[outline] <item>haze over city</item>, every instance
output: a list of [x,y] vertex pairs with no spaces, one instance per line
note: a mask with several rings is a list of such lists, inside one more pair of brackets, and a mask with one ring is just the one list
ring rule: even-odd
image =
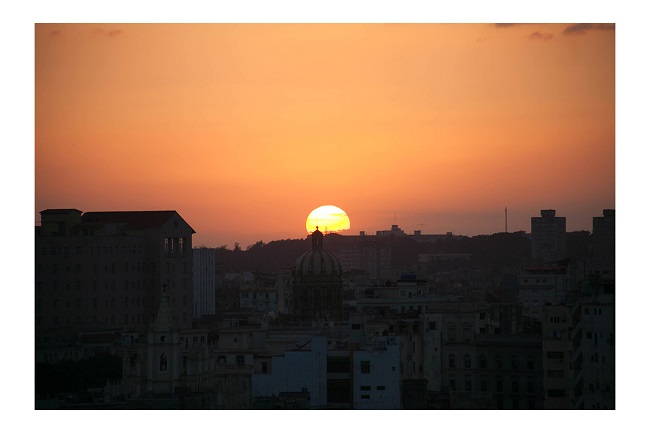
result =
[[408,232],[478,235],[504,231],[504,207],[508,208],[508,231],[530,231],[530,218],[543,209],[554,209],[567,220],[567,231],[591,230],[592,218],[615,206],[615,25],[539,24],[513,25],[477,24],[184,24],[36,24],[35,35],[35,215],[47,208],[74,208],[87,211],[176,209],[194,227],[194,245],[217,246],[306,237],[305,220],[312,210],[327,203],[340,207],[350,218],[349,234],[387,229],[395,223]]

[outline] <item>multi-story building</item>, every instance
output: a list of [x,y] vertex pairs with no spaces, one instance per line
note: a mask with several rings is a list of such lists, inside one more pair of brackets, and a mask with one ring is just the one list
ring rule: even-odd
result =
[[571,314],[571,323],[572,327],[571,336],[572,352],[570,360],[573,368],[572,389],[573,409],[615,409],[615,369],[614,296],[609,286],[595,281],[582,287],[583,291]]
[[570,285],[570,277],[565,266],[536,266],[523,269],[518,276],[519,300],[523,306],[525,316],[540,319],[542,306],[549,304],[557,305],[565,302],[567,292]]
[[278,395],[282,392],[302,392],[309,393],[310,408],[325,408],[327,404],[327,365],[326,340],[324,336],[318,335],[312,335],[307,341],[292,350],[287,350],[283,354],[271,357],[270,361],[265,361],[264,368],[252,375],[252,382],[253,386],[252,393],[253,397],[268,397],[274,395]]
[[541,210],[541,217],[531,217],[531,258],[535,261],[542,264],[554,262],[565,258],[566,254],[566,217],[556,217],[556,210]]
[[400,337],[386,337],[378,336],[373,339],[372,346],[364,350],[353,351],[352,373],[353,395],[353,409],[401,409],[401,383],[400,360]]
[[41,225],[36,227],[35,248],[36,329],[37,335],[41,332],[66,328],[75,332],[84,332],[128,329],[145,332],[153,321],[163,293],[169,297],[172,318],[180,329],[190,328],[192,321],[192,237],[194,231],[176,211],[84,212],[74,209],[49,209],[41,212]]
[[203,247],[193,248],[193,318],[199,318],[204,315],[214,315],[216,312],[216,272],[215,249]]
[[570,337],[571,321],[569,316],[570,310],[565,304],[559,305],[546,305],[542,307],[541,323],[542,327],[542,350],[544,399],[543,404],[544,409],[571,409],[570,392],[571,376],[572,372],[569,361],[571,357],[572,349]]
[[604,279],[614,279],[615,275],[615,210],[611,209],[604,209],[602,217],[593,217],[593,258],[594,272],[599,275]]
[[384,244],[378,236],[369,236],[364,233],[358,236],[349,238],[354,239],[353,248],[341,249],[338,254],[339,259],[343,268],[347,270],[365,271],[371,280],[383,280],[392,276],[392,251],[390,246]]

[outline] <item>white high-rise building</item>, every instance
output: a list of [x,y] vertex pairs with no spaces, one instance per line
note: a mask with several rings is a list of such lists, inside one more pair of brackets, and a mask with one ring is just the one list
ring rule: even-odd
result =
[[198,247],[193,250],[193,318],[197,319],[205,315],[214,315],[216,311],[216,298],[215,300],[216,279],[215,248]]

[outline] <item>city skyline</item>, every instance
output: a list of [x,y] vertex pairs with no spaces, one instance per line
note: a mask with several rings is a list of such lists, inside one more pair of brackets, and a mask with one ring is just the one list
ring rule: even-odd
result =
[[304,224],[310,210],[327,203],[341,207],[350,217],[351,227],[344,234],[385,230],[395,223],[408,233],[480,235],[504,231],[504,208],[508,207],[508,231],[530,231],[530,220],[542,209],[554,209],[567,220],[567,231],[591,230],[592,219],[615,205],[615,25],[532,24],[522,25],[468,24],[174,24],[36,24],[35,29],[35,214],[49,208],[76,208],[85,211],[136,210],[178,210],[196,230],[195,245],[218,246],[305,237]]

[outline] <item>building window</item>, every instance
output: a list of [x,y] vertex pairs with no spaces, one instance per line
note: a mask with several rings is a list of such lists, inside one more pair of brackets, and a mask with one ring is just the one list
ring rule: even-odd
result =
[[527,384],[527,392],[530,394],[534,393],[534,384],[533,380],[529,378]]
[[384,386],[376,386],[376,389],[379,391],[383,391],[387,388]]
[[479,358],[479,362],[480,368],[484,369],[487,368],[487,360],[485,355],[483,354],[481,354]]
[[512,355],[511,358],[511,368],[515,370],[518,369],[517,355]]
[[236,358],[236,364],[239,366],[243,366],[245,362],[245,359],[243,355],[237,355]]
[[371,390],[371,386],[362,386],[364,385],[360,386],[360,390],[363,391],[369,391]]
[[456,329],[455,325],[450,323],[447,328],[447,337],[449,342],[455,342],[456,338]]
[[465,354],[464,359],[464,368],[468,368],[467,369],[471,368],[471,358],[469,354]]
[[450,368],[454,368],[456,367],[455,360],[455,355],[453,354],[449,354],[448,359],[448,367]]
[[370,361],[361,361],[360,366],[362,375],[363,374],[369,374],[370,372]]

